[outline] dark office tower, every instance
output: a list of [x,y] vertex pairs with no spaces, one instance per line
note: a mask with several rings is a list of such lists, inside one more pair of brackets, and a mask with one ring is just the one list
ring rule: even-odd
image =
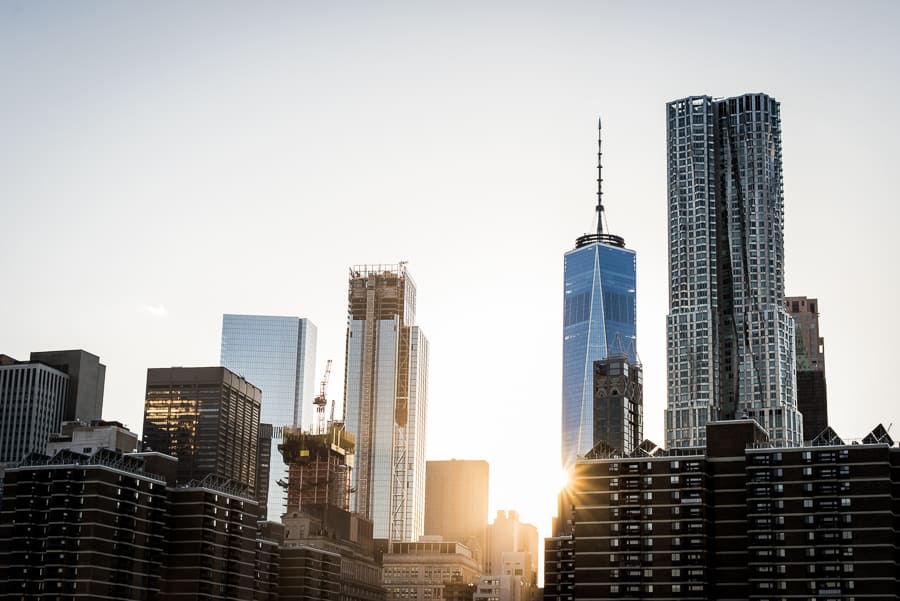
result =
[[182,368],[181,367],[148,369],[143,429],[143,449],[165,453],[178,459],[178,481],[182,483],[201,479],[210,474],[237,483],[254,493],[257,478],[260,401],[260,389],[223,367]]
[[595,449],[599,445],[614,453],[629,454],[643,441],[643,398],[642,371],[640,365],[632,362],[624,355],[617,355],[594,363],[594,415],[593,442]]
[[344,412],[346,430],[356,438],[356,465],[352,475],[351,511],[360,513],[374,523],[375,538],[396,541],[416,541],[423,531],[425,492],[425,438],[427,395],[428,342],[415,321],[415,285],[403,262],[398,265],[364,265],[351,268],[349,283],[349,302],[346,358]]
[[798,408],[803,417],[805,439],[813,439],[828,426],[824,347],[824,339],[819,335],[818,308],[818,299],[799,297],[786,297],[786,305],[795,323],[797,366],[797,392]]
[[313,504],[331,505],[345,511],[349,509],[351,467],[355,444],[354,437],[335,424],[330,424],[325,432],[313,435],[298,428],[285,428],[283,434],[283,442],[278,446],[284,462],[288,466],[287,499],[287,513],[303,511],[306,506]]
[[166,543],[166,481],[146,467],[141,457],[103,449],[89,455],[64,450],[51,457],[34,454],[7,471],[0,523],[0,599],[65,599],[72,600],[118,599],[155,600],[160,588],[160,570]]
[[78,421],[85,423],[101,419],[102,413],[106,366],[100,363],[99,357],[83,350],[65,350],[59,351],[31,352],[30,359],[49,365],[69,375],[67,401],[63,417],[64,421]]
[[623,238],[603,231],[602,182],[598,152],[598,224],[596,232],[577,237],[574,249],[565,254],[564,266],[562,429],[562,464],[567,469],[572,467],[577,457],[591,450],[594,438],[593,383],[594,362],[615,354],[627,355],[631,363],[637,362],[636,339],[636,256],[634,251],[627,249]]
[[170,519],[167,552],[161,585],[160,601],[194,601],[218,599],[241,601],[252,599],[262,583],[256,583],[258,505],[253,497],[245,495],[242,486],[210,474],[199,481],[191,481],[169,491],[169,509]]
[[667,104],[669,244],[669,314],[667,318],[668,360],[668,406],[666,412],[667,448],[704,446],[706,422],[748,417],[758,420],[776,444],[797,445],[803,440],[802,421],[796,402],[793,322],[784,306],[783,203],[780,104],[763,93],[724,99],[696,95]]
[[14,464],[30,453],[45,453],[50,435],[60,431],[64,413],[69,376],[59,370],[37,362],[18,362],[4,355],[5,359],[0,364],[0,475],[4,464]]
[[444,461],[427,461],[426,473],[425,514],[424,535],[440,535],[446,540],[454,540],[464,543],[472,552],[476,560],[482,565],[486,547],[485,539],[488,522],[489,466],[487,462],[482,460],[453,460]]

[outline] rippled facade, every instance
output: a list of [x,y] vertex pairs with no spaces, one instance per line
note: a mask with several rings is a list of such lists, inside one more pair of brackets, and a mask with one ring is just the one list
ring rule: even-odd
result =
[[636,256],[634,251],[624,247],[624,241],[616,236],[600,234],[579,237],[576,248],[565,254],[563,350],[562,431],[562,464],[567,469],[574,465],[577,456],[587,453],[593,446],[594,361],[605,359],[611,355],[626,355],[631,363],[636,363]]
[[315,420],[314,389],[317,328],[309,319],[286,316],[269,316],[224,314],[223,319],[221,349],[221,365],[237,373],[262,390],[261,423],[272,425],[271,432],[267,504],[267,518],[278,522],[285,509],[285,491],[277,481],[288,482],[288,468],[276,446],[282,442],[283,428],[303,426],[309,429]]
[[796,405],[794,323],[784,306],[784,228],[780,104],[766,94],[749,94],[733,98],[690,97],[667,103],[667,122],[670,310],[667,318],[668,404],[665,416],[667,448],[704,446],[708,421],[750,417],[764,427],[775,444],[790,446],[802,442],[802,420]]

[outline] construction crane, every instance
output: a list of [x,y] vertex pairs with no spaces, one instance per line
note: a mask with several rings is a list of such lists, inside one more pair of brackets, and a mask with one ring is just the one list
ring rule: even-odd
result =
[[332,361],[330,358],[327,362],[325,373],[322,381],[320,385],[320,389],[319,393],[314,400],[314,405],[316,406],[317,422],[317,434],[324,434],[325,430],[325,408],[327,404],[326,392],[332,365]]

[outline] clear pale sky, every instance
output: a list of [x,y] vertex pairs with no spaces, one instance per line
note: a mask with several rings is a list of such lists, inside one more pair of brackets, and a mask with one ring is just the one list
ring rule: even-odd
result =
[[578,235],[593,228],[597,116],[604,121],[604,197],[610,231],[623,236],[638,256],[638,347],[645,371],[645,436],[662,444],[665,400],[665,316],[667,312],[665,102],[692,94],[723,96],[765,91],[782,102],[787,294],[819,298],[826,357],[830,421],[844,438],[862,437],[879,422],[900,422],[893,381],[897,339],[898,141],[900,137],[900,3],[757,2],[734,5],[719,2],[391,3],[10,2],[0,2],[0,352],[25,360],[32,350],[83,348],[99,355],[108,367],[104,415],[140,431],[146,368],[218,364],[223,312],[308,316],[318,327],[318,379],[328,358],[335,359],[329,397],[342,398],[348,266],[406,260],[418,287],[418,321],[431,341],[428,458],[486,458],[491,466],[491,510],[516,509],[547,536],[558,488],[563,256]]

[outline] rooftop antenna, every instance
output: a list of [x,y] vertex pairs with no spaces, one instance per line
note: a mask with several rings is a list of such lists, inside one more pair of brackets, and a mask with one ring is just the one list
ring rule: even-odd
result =
[[597,197],[597,205],[596,209],[598,218],[597,225],[597,235],[599,236],[603,234],[603,229],[602,222],[603,216],[602,195],[602,147],[601,143],[602,125],[602,121],[600,117],[598,117],[598,175],[597,182],[598,186]]

